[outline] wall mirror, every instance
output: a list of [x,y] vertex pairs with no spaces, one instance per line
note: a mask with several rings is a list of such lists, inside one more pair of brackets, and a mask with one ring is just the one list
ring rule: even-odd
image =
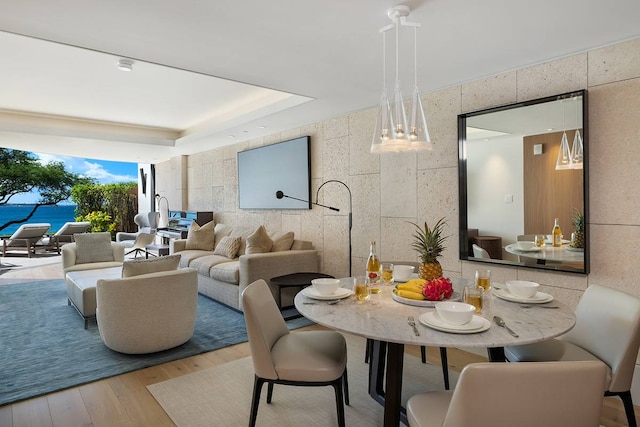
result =
[[[541,269],[587,274],[589,270],[588,219],[588,161],[587,94],[585,90],[464,114],[458,116],[459,151],[460,259]],[[556,217],[563,235],[554,247],[552,232]]]

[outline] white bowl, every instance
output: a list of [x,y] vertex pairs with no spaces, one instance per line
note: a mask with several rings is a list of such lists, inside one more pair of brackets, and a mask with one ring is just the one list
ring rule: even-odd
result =
[[475,312],[475,308],[473,305],[459,302],[449,302],[448,301],[435,303],[435,307],[437,312],[441,319],[446,322],[457,325],[462,325],[471,321]]
[[515,280],[513,281],[507,281],[506,284],[509,291],[514,295],[518,297],[525,298],[531,298],[535,296],[539,288],[539,284],[535,282]]
[[340,284],[340,279],[322,278],[312,279],[311,283],[314,289],[321,295],[328,296],[334,294],[338,288]]
[[395,281],[404,282],[409,281],[414,270],[414,266],[406,265],[395,265],[394,263],[393,273]]
[[519,249],[528,250],[534,249],[536,247],[536,243],[532,241],[519,241],[515,243],[517,244],[516,245]]

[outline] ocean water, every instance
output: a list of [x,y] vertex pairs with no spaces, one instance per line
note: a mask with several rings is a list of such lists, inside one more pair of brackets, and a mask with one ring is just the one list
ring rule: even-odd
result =
[[[52,206],[42,206],[38,208],[33,216],[26,223],[50,223],[51,225],[49,232],[55,232],[63,226],[66,222],[75,221],[74,212],[76,205],[56,205]],[[32,209],[34,205],[7,204],[0,206],[0,226],[11,220],[20,219],[26,217]],[[0,235],[10,235],[18,229],[21,224],[14,224],[0,231]]]

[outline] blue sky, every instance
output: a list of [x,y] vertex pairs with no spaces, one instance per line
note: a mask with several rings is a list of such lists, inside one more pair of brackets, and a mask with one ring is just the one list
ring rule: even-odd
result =
[[[60,161],[64,163],[68,171],[87,177],[93,178],[101,184],[115,183],[120,182],[137,182],[138,170],[138,164],[134,163],[106,161],[82,158],[60,156],[40,153],[32,153],[38,158],[40,162],[45,164],[54,161]],[[21,203],[30,204],[35,203],[38,199],[38,194],[30,193],[32,194],[22,194],[12,197],[10,203]],[[70,201],[62,203],[69,203]]]

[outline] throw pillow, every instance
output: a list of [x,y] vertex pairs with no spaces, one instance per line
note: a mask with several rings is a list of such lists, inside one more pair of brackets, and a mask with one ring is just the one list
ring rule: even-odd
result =
[[156,272],[177,270],[181,257],[178,253],[177,255],[161,256],[155,258],[138,260],[128,260],[123,263],[122,277],[129,277],[152,273]]
[[215,237],[214,232],[215,223],[212,221],[200,227],[194,220],[189,229],[185,246],[185,250],[199,250],[212,251],[214,248],[214,241]]
[[272,252],[286,251],[290,250],[294,240],[294,232],[286,232],[284,233],[275,233],[272,237],[273,241],[273,245],[271,249]]
[[113,252],[111,246],[111,234],[108,232],[99,232],[97,233],[88,233],[76,234],[74,235],[76,246],[76,264],[104,262],[109,262],[114,261]]
[[247,237],[247,243],[245,251],[245,254],[260,253],[266,253],[270,252],[273,244],[272,240],[269,236],[264,226],[262,225],[256,229],[256,231]]
[[236,256],[241,242],[241,237],[236,237],[224,236],[220,241],[215,248],[214,255],[220,255],[233,260]]

